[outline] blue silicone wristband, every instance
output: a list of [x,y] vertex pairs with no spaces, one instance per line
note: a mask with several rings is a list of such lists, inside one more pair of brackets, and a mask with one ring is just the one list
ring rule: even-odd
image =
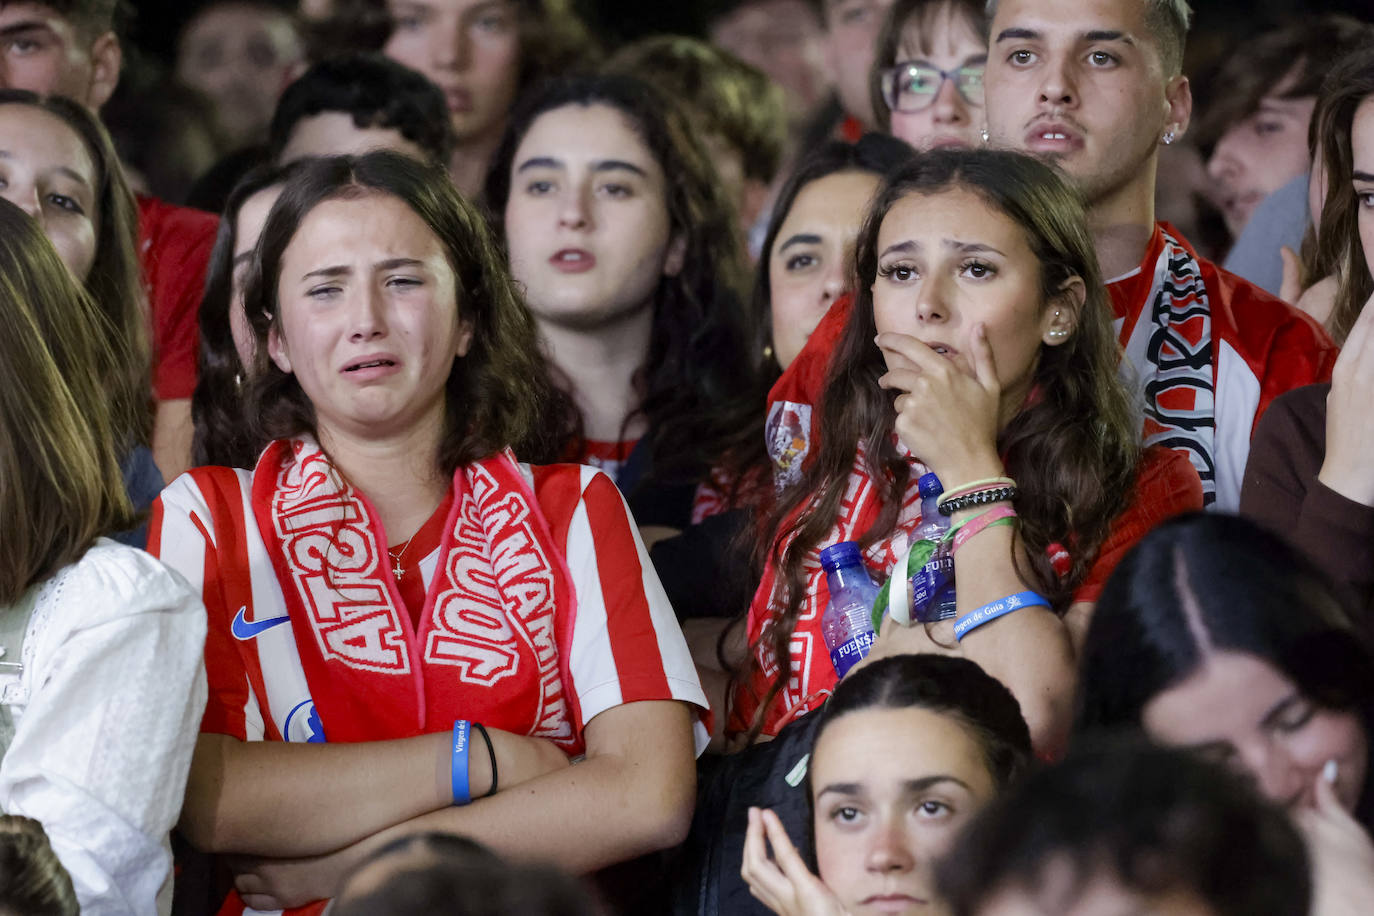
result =
[[468,757],[470,742],[471,723],[467,720],[456,720],[454,724],[451,765],[452,805],[459,806],[470,804],[470,791]]
[[1025,607],[1034,606],[1050,607],[1049,601],[1037,593],[1030,591],[1024,591],[987,604],[957,619],[954,625],[954,634],[959,641],[970,631],[990,621]]

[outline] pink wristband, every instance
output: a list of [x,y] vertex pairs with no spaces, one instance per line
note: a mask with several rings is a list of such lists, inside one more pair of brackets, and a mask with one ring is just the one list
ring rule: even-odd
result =
[[993,524],[1016,518],[1017,514],[1014,508],[1009,505],[1000,505],[985,512],[971,519],[967,522],[954,533],[951,553],[955,553],[967,541]]

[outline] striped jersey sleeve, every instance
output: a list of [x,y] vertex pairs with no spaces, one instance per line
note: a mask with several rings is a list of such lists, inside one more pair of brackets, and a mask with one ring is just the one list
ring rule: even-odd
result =
[[225,516],[243,516],[244,502],[236,471],[220,468],[201,468],[181,476],[164,490],[153,506],[147,550],[183,576],[199,591],[208,616],[205,656],[210,696],[200,728],[201,732],[225,734],[244,740],[261,740],[264,736],[263,720],[248,669],[231,633],[232,620],[241,604],[233,603],[239,592],[252,591],[241,566],[235,574],[224,568],[224,548],[239,541],[240,526],[225,525]]
[[579,733],[597,714],[618,705],[637,701],[676,699],[709,710],[682,632],[623,498],[609,477],[594,468],[572,464],[531,467],[536,497],[547,518],[555,543],[563,552],[577,601],[572,627],[561,630],[570,644],[559,646],[568,661],[575,725]]

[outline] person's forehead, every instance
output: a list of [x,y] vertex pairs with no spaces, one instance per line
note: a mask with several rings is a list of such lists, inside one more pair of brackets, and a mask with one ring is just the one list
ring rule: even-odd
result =
[[928,54],[953,55],[967,55],[986,54],[986,39],[963,14],[951,3],[945,3],[932,14],[924,18],[911,15],[902,23],[898,48],[899,59],[908,59]]
[[661,173],[661,165],[628,116],[614,106],[601,103],[582,104],[572,103],[543,112],[532,121],[518,149],[516,166],[531,156],[552,157],[562,162],[589,160],[614,160],[630,162],[651,175]]
[[270,34],[275,37],[290,36],[294,30],[290,17],[281,11],[255,5],[231,2],[213,5],[203,10],[186,25],[184,33],[187,40],[203,38],[218,33],[236,33],[253,32]]
[[[10,127],[16,140],[37,151],[45,160],[40,165],[51,168],[64,168],[85,176],[93,176],[96,170],[94,161],[84,141],[78,131],[56,114],[25,103],[0,104],[0,125]],[[0,129],[0,136],[7,132]]]
[[1139,39],[1148,38],[1146,19],[1146,0],[1000,0],[992,22],[992,35],[994,42],[1005,29],[1028,29],[1056,37],[1076,37],[1094,32],[1121,32]]
[[0,0],[0,28],[10,27],[29,20],[46,25],[64,34],[71,34],[76,26],[71,19],[54,8],[45,4],[29,2],[6,2]]

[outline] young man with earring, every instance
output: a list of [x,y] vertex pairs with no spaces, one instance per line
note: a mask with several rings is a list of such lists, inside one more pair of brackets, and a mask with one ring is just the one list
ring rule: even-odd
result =
[[1162,444],[1186,452],[1200,475],[1209,508],[1236,510],[1254,422],[1274,398],[1288,389],[1328,379],[1337,349],[1315,322],[1256,287],[1200,257],[1171,225],[1156,222],[1154,206],[1159,150],[1185,133],[1192,113],[1191,89],[1180,68],[1191,12],[1185,0],[989,0],[990,44],[985,80],[990,142],[1049,159],[1075,180],[1086,201],[1098,256],[1112,298],[1125,355],[1122,367],[1144,416],[1144,444]]

